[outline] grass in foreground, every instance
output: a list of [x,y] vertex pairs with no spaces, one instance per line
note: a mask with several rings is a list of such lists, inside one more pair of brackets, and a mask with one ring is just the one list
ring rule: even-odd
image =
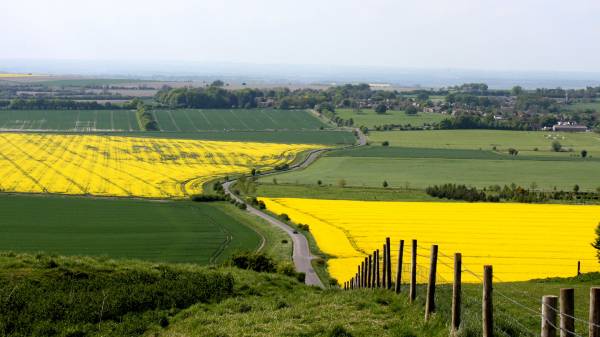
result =
[[[223,261],[236,251],[257,249],[262,241],[260,235],[246,224],[249,219],[239,215],[234,206],[224,203],[162,202],[138,200],[96,199],[77,197],[50,197],[19,195],[0,195],[0,250],[10,250],[22,252],[34,252],[43,251],[66,255],[103,255],[115,258],[137,258],[155,261],[190,262],[205,264]],[[276,255],[285,255],[286,246],[275,242],[279,234],[268,234],[270,242],[266,245]],[[264,225],[257,229],[263,233],[271,233]]]

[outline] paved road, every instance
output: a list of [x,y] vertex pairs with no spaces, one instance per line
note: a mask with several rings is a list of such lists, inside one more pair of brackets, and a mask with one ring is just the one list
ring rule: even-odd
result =
[[[265,220],[271,224],[287,233],[292,240],[293,244],[293,260],[296,270],[300,272],[304,272],[306,275],[305,284],[314,286],[325,287],[311,265],[311,260],[316,257],[311,254],[307,238],[301,234],[295,234],[293,228],[276,218],[257,209],[246,203],[248,212]],[[288,171],[303,169],[309,166],[325,152],[332,150],[330,149],[320,149],[311,151],[302,162],[292,165]],[[231,192],[230,187],[236,182],[234,180],[223,183],[224,192],[239,202],[245,203],[246,202]],[[354,129],[358,136],[358,144],[348,147],[366,146],[366,136],[358,129]],[[264,176],[281,173],[281,172],[274,171],[260,174],[262,176]]]

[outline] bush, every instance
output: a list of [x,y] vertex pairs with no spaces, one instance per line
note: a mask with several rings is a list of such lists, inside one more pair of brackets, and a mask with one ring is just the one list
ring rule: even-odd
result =
[[284,221],[289,221],[290,219],[290,217],[285,213],[283,213],[279,215],[279,218]]
[[382,144],[382,146],[386,147],[390,145],[389,142],[390,141],[383,141]]
[[551,146],[552,150],[552,151],[556,152],[560,152],[562,150],[562,146],[560,142],[556,141],[553,141]]
[[343,327],[339,325],[337,325],[332,329],[328,335],[330,337],[352,337],[352,334],[349,332]]
[[581,156],[582,158],[586,158],[588,153],[587,150],[582,150],[581,152]]
[[514,156],[518,155],[519,151],[513,148],[509,148],[508,151],[509,154]]
[[309,225],[307,224],[298,224],[297,227],[301,230],[305,231],[309,231]]
[[378,114],[384,114],[386,113],[388,108],[387,107],[385,104],[381,103],[379,104],[378,104],[374,107],[374,111]]
[[225,201],[226,199],[224,196],[220,195],[206,195],[203,194],[199,195],[193,195],[191,196],[191,200],[195,202],[210,202],[221,201]]
[[252,270],[258,272],[276,272],[276,265],[272,258],[266,255],[261,253],[249,252],[241,252],[233,255],[231,259],[231,264],[236,267],[242,269]]

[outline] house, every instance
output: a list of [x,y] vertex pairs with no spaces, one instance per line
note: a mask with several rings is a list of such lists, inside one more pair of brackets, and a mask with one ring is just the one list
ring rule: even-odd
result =
[[578,125],[577,123],[573,122],[558,122],[558,124],[554,125],[552,128],[553,131],[575,132],[584,132],[589,131],[587,127],[583,125]]

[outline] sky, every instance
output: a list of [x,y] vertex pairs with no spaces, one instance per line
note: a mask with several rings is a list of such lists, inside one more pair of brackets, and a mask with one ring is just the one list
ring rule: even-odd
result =
[[594,0],[338,0],[112,0],[95,1],[80,0],[8,0],[0,2],[0,66],[2,59],[107,60],[148,63],[165,61],[246,63],[251,64],[320,65],[437,69],[442,68],[529,71],[563,71],[600,72],[600,1]]

